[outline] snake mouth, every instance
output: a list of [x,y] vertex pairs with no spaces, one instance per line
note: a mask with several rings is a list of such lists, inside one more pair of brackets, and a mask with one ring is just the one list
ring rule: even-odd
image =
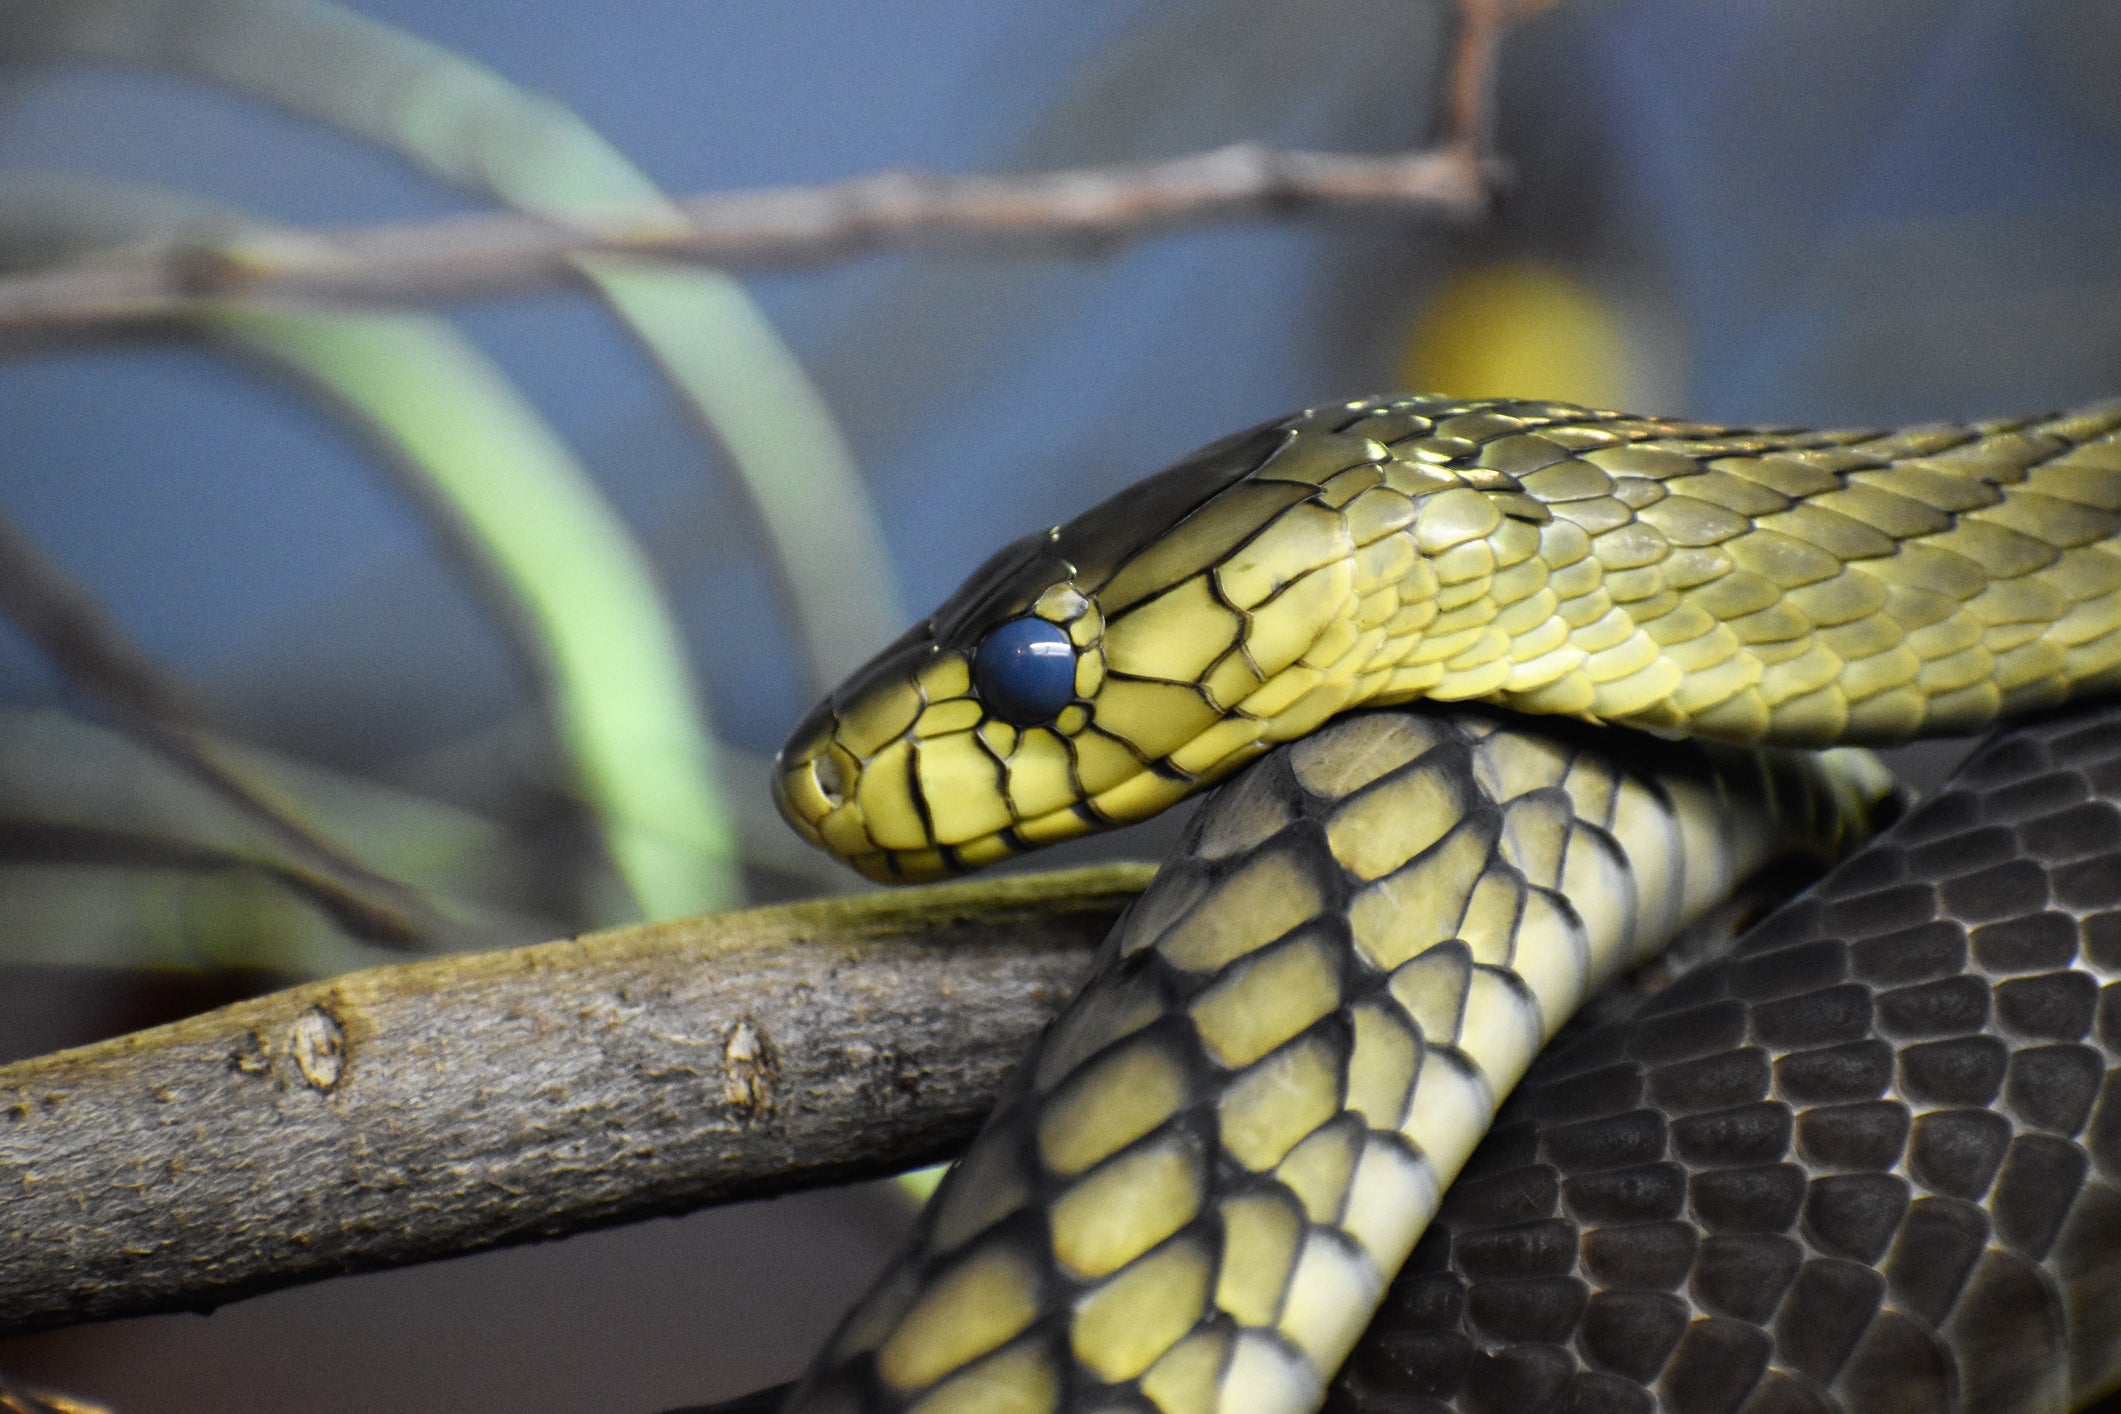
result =
[[773,787],[775,802],[785,819],[808,843],[836,856],[867,879],[884,884],[936,883],[1022,851],[1026,846],[1003,832],[956,847],[944,846],[910,849],[877,847],[869,838],[848,798],[849,780],[838,750],[828,743],[814,755],[783,761],[775,773]]
[[809,764],[812,775],[812,783],[819,796],[833,809],[844,803],[850,784],[843,769],[835,756],[828,752],[813,759]]
[[834,752],[833,733],[835,720],[827,705],[812,712],[794,731],[775,760],[772,781],[773,802],[787,823],[811,845],[836,853],[827,842],[823,826],[830,815],[844,807],[853,782]]

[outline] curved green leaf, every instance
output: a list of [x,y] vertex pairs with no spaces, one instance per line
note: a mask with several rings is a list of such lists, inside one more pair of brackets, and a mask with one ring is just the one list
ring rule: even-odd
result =
[[[682,219],[650,180],[571,111],[445,49],[339,7],[308,0],[37,0],[0,11],[0,53],[18,63],[41,57],[68,57],[175,71],[249,94],[396,150],[444,181],[571,225],[597,230],[648,228]],[[815,386],[736,280],[718,271],[676,262],[595,257],[577,262],[585,277],[648,349],[697,416],[724,445],[757,508],[784,572],[816,679],[836,682],[901,629],[905,616],[871,502],[835,420]]]
[[[484,355],[446,321],[432,316],[285,310],[202,301],[194,318],[226,345],[300,379],[380,442],[421,500],[436,512],[517,610],[511,628],[548,682],[563,747],[635,901],[651,918],[703,911],[737,901],[733,832],[720,804],[711,741],[675,629],[639,548],[573,455]],[[176,228],[228,236],[259,225],[195,199],[138,186],[41,177],[0,182],[0,247],[82,249],[119,243]]]
[[484,355],[447,323],[429,316],[297,312],[231,304],[201,307],[200,326],[313,387],[364,428],[418,478],[521,609],[551,685],[558,730],[622,875],[649,917],[675,916],[723,907],[737,898],[733,834],[718,805],[713,757],[676,633],[637,545],[568,450]]

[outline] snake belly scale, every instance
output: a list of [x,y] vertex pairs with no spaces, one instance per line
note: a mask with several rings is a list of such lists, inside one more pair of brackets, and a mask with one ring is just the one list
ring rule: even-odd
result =
[[1535,404],[1396,399],[1318,409],[1226,441],[1057,530],[1018,542],[803,723],[782,755],[778,798],[796,828],[877,878],[927,878],[1151,813],[1289,742],[1205,809],[1176,860],[1117,929],[1090,984],[1026,1064],[1009,1098],[925,1214],[915,1247],[847,1321],[792,1402],[800,1411],[1288,1413],[1311,1409],[1503,1096],[1590,990],[1656,949],[1721,889],[1786,848],[1831,849],[1855,834],[1883,779],[1867,756],[1720,753],[1536,736],[1480,711],[1349,711],[1427,696],[1786,748],[1959,730],[2110,683],[2121,643],[2121,410],[1883,434],[1734,431]]
[[1681,747],[1657,770],[1589,742],[1573,749],[1481,713],[1453,717],[1402,710],[1358,714],[1329,725],[1211,799],[1180,852],[1114,931],[1087,985],[1022,1066],[1011,1093],[926,1209],[915,1245],[839,1332],[793,1409],[1042,1414],[1058,1410],[1285,1411],[1314,1408],[1449,1183],[1534,1053],[1594,987],[1668,942],[1681,923],[1773,855],[1795,847],[1830,848],[1855,831],[1882,782],[1860,755],[1837,761]]

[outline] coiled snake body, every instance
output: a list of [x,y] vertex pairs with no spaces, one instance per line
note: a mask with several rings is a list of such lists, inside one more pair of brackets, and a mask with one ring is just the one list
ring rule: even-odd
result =
[[[1149,813],[1291,741],[1210,802],[923,1218],[914,1247],[848,1319],[790,1407],[818,1411],[1298,1411],[1315,1407],[1503,1097],[1586,995],[1662,945],[1730,885],[1781,852],[1839,849],[1884,787],[1869,757],[1783,749],[1974,729],[2005,711],[2051,705],[2121,678],[2121,410],[1883,434],[1731,431],[1538,404],[1399,399],[1321,408],[1228,440],[1054,531],[1015,544],[798,728],[781,760],[779,798],[797,829],[879,878],[924,878]],[[1501,1215],[1468,1249],[1448,1220],[1415,1267],[1397,1348],[1375,1337],[1333,1398],[1367,1408],[1674,1409],[1935,1408],[1993,1386],[2046,1409],[2109,1378],[2099,1359],[2044,1381],[1961,1378],[1943,1299],[1893,1298],[1944,1380],[1848,1389],[1810,1330],[1825,1325],[1915,1350],[1900,1326],[1846,1318],[1896,1279],[1872,1271],[1897,1183],[1902,1215],[2016,1211],[1969,1149],[2007,1147],[2017,1192],[2064,1159],[1996,1132],[2013,1121],[1972,1101],[1990,1070],[2020,1098],[2092,1066],[2089,1023],[2036,1063],[2001,1042],[1903,1061],[1877,1084],[1879,1040],[1808,1091],[1790,1056],[1828,1046],[1817,1021],[1745,1021],[1761,983],[1689,983],[1728,986],[1668,1081],[1625,1043],[1559,1106],[1585,1106],[1580,1140],[1537,1138],[1519,1166],[1610,1197],[1613,1227],[1675,1229],[1663,1239],[1601,1239],[1601,1252],[1684,1246],[1670,1193],[1700,1222],[1736,1212],[1787,1247],[1722,1248],[1724,1287],[1697,1275],[1707,1237],[1610,1300],[1586,1296],[1605,1219],[1575,1196]],[[1747,753],[1570,729],[1546,735],[1485,709],[1342,712],[1418,699],[1476,701],[1778,749]],[[1843,1011],[1899,974],[1823,932],[1806,960],[1839,946]],[[1783,1272],[1785,1292],[1730,1312],[1725,1292]],[[1939,1096],[1986,1120],[1906,1119]],[[1760,1194],[1812,1184],[1788,1216]],[[1550,1352],[1505,1359],[1493,1347],[1518,1337]],[[1766,1355],[1726,1331],[1770,1329]]]

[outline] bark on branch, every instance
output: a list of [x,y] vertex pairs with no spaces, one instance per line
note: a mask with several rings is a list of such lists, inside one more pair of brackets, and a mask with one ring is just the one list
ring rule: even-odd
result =
[[161,1310],[199,1308],[326,1275],[402,1264],[797,1187],[892,1173],[945,1156],[971,1135],[1027,1042],[1074,989],[1111,924],[1153,871],[1123,865],[834,899],[627,929],[537,947],[411,963],[298,987],[132,1036],[0,1068],[0,1334]]
[[1498,172],[1471,142],[1455,141],[1433,150],[1380,156],[1291,151],[1244,144],[1168,160],[1017,176],[948,177],[891,171],[839,183],[703,195],[679,203],[684,220],[627,222],[620,212],[590,229],[514,214],[463,216],[429,223],[288,234],[254,234],[206,246],[161,245],[115,252],[66,267],[0,279],[0,337],[24,338],[181,316],[196,299],[253,296],[333,303],[423,303],[548,285],[578,278],[575,262],[590,254],[676,257],[730,266],[811,264],[875,250],[919,246],[970,248],[1094,246],[1192,224],[1331,209],[1393,209],[1430,218],[1470,219],[1484,210]]

